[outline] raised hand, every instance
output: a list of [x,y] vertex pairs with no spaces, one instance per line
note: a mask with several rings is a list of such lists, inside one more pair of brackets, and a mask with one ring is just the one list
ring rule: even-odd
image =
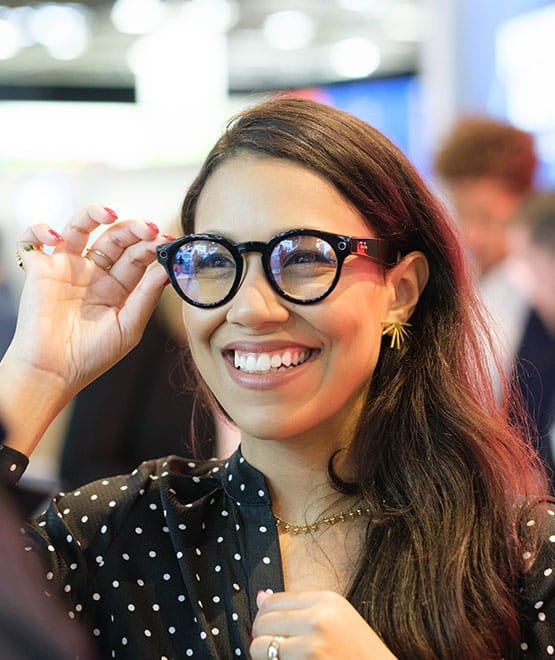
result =
[[253,639],[250,649],[252,660],[266,660],[271,657],[277,660],[340,660],[355,658],[359,660],[393,660],[395,657],[378,636],[345,598],[332,591],[306,591],[269,594],[260,591],[257,600],[259,610],[253,625]]
[[[5,379],[28,380],[23,389],[31,406],[43,396],[37,391],[39,384],[51,388],[51,399],[58,398],[56,406],[63,405],[87,384],[111,366],[136,345],[167,281],[161,267],[146,268],[155,260],[155,246],[167,239],[158,236],[158,229],[154,224],[136,220],[116,221],[115,213],[99,204],[92,204],[78,211],[70,220],[60,235],[43,224],[34,225],[24,232],[18,244],[18,258],[27,278],[22,293],[17,327],[14,339],[2,363],[4,402],[0,396],[0,411],[5,415],[6,405]],[[101,225],[108,225],[90,245],[91,233]]]

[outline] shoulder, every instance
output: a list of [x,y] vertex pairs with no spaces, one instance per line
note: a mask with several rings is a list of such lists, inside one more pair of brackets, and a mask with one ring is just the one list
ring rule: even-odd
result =
[[182,502],[193,501],[205,492],[218,488],[221,482],[219,474],[221,462],[214,460],[198,461],[175,456],[142,462],[135,470],[128,474],[109,477],[91,482],[74,491],[57,495],[53,501],[58,503],[72,501],[87,509],[93,507],[96,512],[108,512],[123,504],[131,506],[143,497],[154,494],[159,497],[161,492],[170,492]]
[[528,567],[522,576],[520,585],[522,641],[521,650],[525,653],[524,657],[535,657],[539,654],[548,656],[555,654],[555,503],[549,501],[536,505],[529,509],[524,521],[527,529],[536,531],[534,546],[527,546],[526,539],[534,540],[534,535],[524,533],[523,558]]
[[33,526],[41,536],[51,539],[60,534],[75,539],[83,550],[98,542],[99,538],[116,535],[122,532],[133,519],[141,517],[144,511],[181,507],[189,507],[209,494],[221,489],[220,465],[218,461],[195,461],[173,456],[144,462],[129,474],[114,476],[89,483],[73,491],[60,493],[53,498],[48,508],[38,517]]

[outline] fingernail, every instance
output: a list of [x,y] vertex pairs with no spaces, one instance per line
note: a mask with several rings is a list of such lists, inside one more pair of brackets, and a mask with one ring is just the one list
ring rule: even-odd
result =
[[164,238],[170,241],[176,240],[174,239],[176,238],[172,236],[167,234],[161,234],[162,238]]
[[167,278],[164,284],[164,288],[165,287],[171,283],[169,282],[171,282],[169,278]]
[[147,222],[146,224],[154,231],[158,234],[159,233],[159,229],[155,223],[151,222]]
[[54,236],[57,241],[62,242],[64,241],[64,238],[57,232],[53,229],[49,229],[48,232],[53,236]]
[[251,633],[249,637],[250,641],[251,643],[254,639],[253,633],[252,635]]
[[110,216],[113,220],[117,219],[118,217],[117,213],[115,211],[108,207],[104,207],[104,209]]
[[261,590],[257,592],[256,603],[259,608],[260,608],[263,603],[270,594],[264,590]]

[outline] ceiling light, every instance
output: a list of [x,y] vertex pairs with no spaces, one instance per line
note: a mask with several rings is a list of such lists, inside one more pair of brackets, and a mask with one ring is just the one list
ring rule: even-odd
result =
[[215,32],[227,32],[237,23],[239,16],[239,8],[236,0],[190,0],[186,10],[194,13],[196,23],[202,22],[207,30]]
[[15,56],[19,50],[19,33],[16,27],[8,20],[4,19],[0,19],[0,59],[3,60],[9,59]]
[[30,32],[28,26],[35,9],[33,6],[21,6],[10,8],[8,17],[10,22],[16,26],[20,34],[20,47],[29,47],[35,44],[36,40]]
[[160,0],[116,0],[112,8],[111,15],[111,19],[114,25],[120,32],[128,34],[146,34],[151,32],[159,26],[164,18],[166,13],[166,5]]
[[314,37],[315,29],[314,21],[307,13],[300,11],[280,11],[269,15],[264,21],[263,30],[264,36],[268,44],[274,48],[284,50],[300,49],[309,45]]
[[379,49],[375,43],[366,38],[354,37],[337,42],[332,48],[330,56],[330,62],[336,73],[345,78],[362,78],[371,75],[379,66],[381,59],[381,54]]
[[86,50],[89,40],[89,27],[85,8],[77,4],[68,4],[64,5],[52,3],[48,3],[37,7],[30,16],[28,25],[29,30],[39,44],[43,44],[49,51],[52,56],[61,59],[72,59],[78,57]]
[[384,33],[388,38],[396,41],[417,42],[425,38],[429,22],[429,16],[425,7],[409,2],[399,2],[392,7],[385,18],[383,26]]
[[373,12],[379,10],[383,11],[386,7],[383,5],[391,4],[391,2],[387,2],[384,0],[336,0],[338,8],[350,11]]

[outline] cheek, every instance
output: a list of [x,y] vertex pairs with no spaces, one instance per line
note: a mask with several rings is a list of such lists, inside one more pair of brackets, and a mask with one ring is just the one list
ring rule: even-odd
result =
[[370,293],[367,286],[353,287],[352,295],[345,296],[341,306],[333,306],[319,319],[313,319],[314,326],[321,329],[331,343],[335,354],[339,355],[348,367],[356,371],[360,369],[367,370],[374,367],[381,348],[382,322],[387,316],[387,308],[386,297],[381,290],[376,291],[372,286]]
[[218,324],[214,317],[215,313],[210,311],[193,308],[185,304],[183,312],[183,320],[189,348],[192,356],[201,374],[207,366],[210,348],[210,339],[214,331]]

